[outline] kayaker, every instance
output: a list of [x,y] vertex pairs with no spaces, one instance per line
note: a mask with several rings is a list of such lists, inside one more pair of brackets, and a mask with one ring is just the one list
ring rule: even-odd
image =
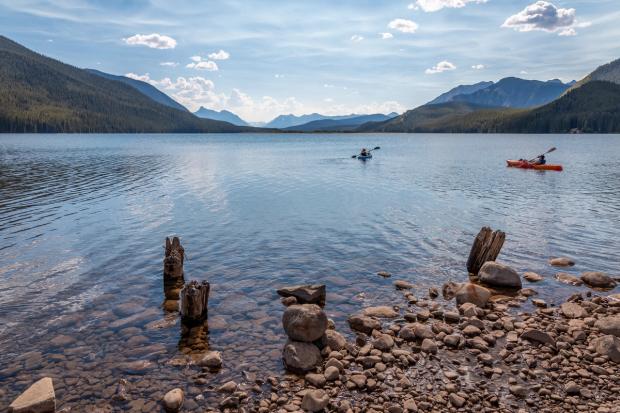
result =
[[546,159],[544,154],[536,158],[533,164],[538,165],[545,165],[546,163]]
[[360,151],[360,156],[364,156],[362,157],[368,156],[368,152],[366,148],[362,148],[361,153]]

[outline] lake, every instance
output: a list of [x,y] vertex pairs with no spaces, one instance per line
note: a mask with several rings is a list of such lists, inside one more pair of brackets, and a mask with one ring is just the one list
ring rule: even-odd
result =
[[[249,374],[279,374],[282,370],[280,352],[286,340],[280,322],[283,308],[275,291],[280,286],[303,283],[325,283],[328,291],[326,310],[341,332],[351,335],[345,317],[369,304],[403,301],[391,285],[397,278],[413,282],[420,297],[430,287],[467,279],[465,264],[474,237],[483,225],[506,231],[507,239],[499,259],[521,272],[534,270],[546,278],[535,287],[550,305],[587,288],[567,286],[552,279],[557,270],[547,265],[548,257],[569,255],[578,263],[565,272],[602,271],[618,277],[620,257],[620,135],[532,135],[246,134],[230,135],[0,135],[0,403],[2,409],[36,378],[46,375],[53,376],[60,407],[83,408],[111,401],[120,377],[129,380],[133,411],[152,411],[164,392],[179,385],[194,397],[199,391],[191,381],[198,371],[183,358],[196,352],[174,313],[163,312],[162,260],[165,236],[179,234],[186,251],[185,278],[210,281],[209,331],[202,343],[223,353],[224,367],[219,373],[205,376],[211,386]],[[565,165],[562,173],[505,168],[505,159],[535,156],[553,146],[559,147],[547,160]],[[350,158],[362,147],[381,147],[367,163]],[[189,398],[187,411],[203,411],[211,397],[207,391],[204,401]],[[378,270],[391,272],[392,278],[377,277]]]

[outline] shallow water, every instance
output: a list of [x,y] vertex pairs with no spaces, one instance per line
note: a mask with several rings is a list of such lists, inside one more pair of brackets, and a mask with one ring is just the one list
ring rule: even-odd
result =
[[[206,398],[185,405],[191,411],[210,404],[209,390],[191,383],[197,372],[182,356],[207,348],[222,351],[225,365],[220,373],[205,376],[212,385],[233,378],[241,381],[243,372],[280,373],[280,350],[285,341],[280,325],[282,307],[274,290],[281,285],[313,282],[328,284],[327,311],[342,332],[348,332],[345,316],[371,303],[388,303],[401,297],[390,287],[394,279],[406,279],[418,285],[420,296],[428,286],[466,279],[465,261],[475,234],[485,225],[506,231],[507,240],[499,259],[521,271],[537,271],[547,279],[535,287],[547,302],[555,303],[581,288],[562,285],[552,279],[556,271],[545,263],[550,256],[570,255],[578,264],[566,272],[604,271],[618,277],[620,258],[620,136],[554,135],[248,135],[0,135],[0,369],[0,410],[38,376],[52,375],[60,406],[90,406],[110,401],[119,378],[129,378],[132,402],[120,405],[126,410],[150,412],[163,393],[176,385],[185,388],[192,397],[203,392]],[[209,332],[200,341],[184,336],[175,315],[163,312],[162,258],[164,237],[179,234],[188,256],[184,278],[210,280]],[[565,172],[539,172],[505,168],[504,159],[534,156],[552,146],[560,148],[548,160],[565,166]],[[350,158],[361,146],[382,147],[368,163]],[[386,280],[375,274],[383,269],[394,275]]]

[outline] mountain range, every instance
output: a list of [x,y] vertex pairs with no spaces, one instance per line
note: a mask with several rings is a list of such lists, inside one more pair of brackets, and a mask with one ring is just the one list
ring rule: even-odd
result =
[[74,67],[36,53],[0,35],[0,132],[47,132],[51,133],[66,132],[125,132],[130,133],[153,132],[239,132],[253,130],[224,122],[201,119],[184,110],[174,108],[158,102],[128,82],[111,79],[91,71]]
[[348,131],[353,130],[362,125],[369,122],[380,122],[388,120],[398,116],[398,114],[394,112],[387,115],[381,114],[359,115],[354,115],[342,117],[327,117],[323,119],[311,121],[303,124],[289,127],[284,129],[288,131],[309,132],[319,132],[336,130],[341,131]]
[[196,116],[202,118],[223,121],[228,122],[234,125],[241,126],[249,126],[247,122],[246,122],[237,115],[229,111],[225,110],[218,111],[205,108],[206,107],[201,106],[194,114]]

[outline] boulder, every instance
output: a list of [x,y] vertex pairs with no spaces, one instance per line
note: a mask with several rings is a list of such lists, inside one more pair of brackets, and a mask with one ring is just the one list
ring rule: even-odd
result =
[[578,278],[567,273],[561,272],[560,272],[555,275],[556,280],[557,280],[563,283],[576,286],[581,286],[584,282]]
[[373,341],[373,347],[383,352],[389,352],[390,350],[394,345],[394,341],[392,337],[390,335],[386,334],[381,334],[380,336]]
[[183,390],[179,388],[174,388],[176,389],[171,390],[164,395],[163,402],[164,407],[167,412],[175,413],[179,411],[183,405],[184,399],[184,394]]
[[311,390],[307,391],[303,397],[301,407],[304,411],[313,412],[317,412],[321,411],[325,409],[329,403],[329,396],[325,391],[321,390]]
[[211,369],[219,369],[222,365],[222,357],[220,352],[216,351],[209,351],[199,360],[197,364],[202,367],[205,367]]
[[328,329],[325,334],[326,336],[326,343],[330,348],[330,349],[335,351],[339,351],[346,347],[346,339],[339,333],[337,331]]
[[376,307],[370,307],[363,309],[363,314],[370,317],[385,318],[396,318],[400,314],[391,307],[387,306],[378,306]]
[[596,321],[595,326],[600,331],[605,334],[612,335],[620,338],[620,315],[613,315],[615,316],[610,316],[602,318]]
[[283,352],[283,360],[286,368],[291,371],[297,373],[305,373],[314,369],[322,360],[318,347],[311,343],[301,342],[289,340],[284,347]]
[[464,284],[457,283],[450,281],[449,281],[442,286],[442,294],[444,299],[447,300],[451,300],[455,297],[456,293],[463,285]]
[[592,343],[594,348],[596,352],[600,355],[608,357],[610,360],[616,363],[620,363],[620,339],[614,336],[610,335],[606,335],[595,339]]
[[550,265],[554,266],[563,267],[574,266],[575,262],[571,259],[566,257],[558,257],[556,258],[552,258],[548,261]]
[[333,381],[338,380],[340,376],[340,372],[338,368],[338,367],[332,365],[325,368],[324,375],[327,381]]
[[33,384],[12,402],[8,409],[8,413],[51,413],[55,412],[56,404],[54,388],[52,379],[49,377],[44,377]]
[[580,276],[581,280],[589,286],[593,288],[609,289],[613,288],[617,285],[616,281],[604,273],[600,272],[585,272]]
[[348,320],[350,327],[354,330],[369,334],[374,330],[381,330],[381,322],[374,318],[359,314],[354,314],[349,316]]
[[299,304],[313,304],[324,305],[326,296],[326,289],[325,285],[295,285],[297,286],[284,287],[276,291],[281,297],[295,297]]
[[325,333],[328,324],[327,317],[323,310],[318,305],[312,304],[303,304],[299,305],[292,305],[286,308],[283,315],[282,320],[283,327],[289,338],[295,341],[312,342],[321,338]]
[[588,312],[583,307],[576,303],[572,302],[566,302],[561,305],[560,308],[563,315],[568,318],[584,318],[588,316]]
[[536,273],[532,272],[525,272],[523,276],[523,278],[530,282],[538,282],[543,280],[544,278],[540,275]]
[[472,303],[481,308],[485,307],[488,301],[491,296],[491,292],[487,289],[481,286],[471,283],[467,283],[462,285],[455,293],[456,302],[458,306],[467,303]]
[[523,286],[521,280],[517,272],[509,266],[493,261],[487,261],[482,266],[478,274],[481,282],[490,286],[504,288],[514,288],[519,289]]

